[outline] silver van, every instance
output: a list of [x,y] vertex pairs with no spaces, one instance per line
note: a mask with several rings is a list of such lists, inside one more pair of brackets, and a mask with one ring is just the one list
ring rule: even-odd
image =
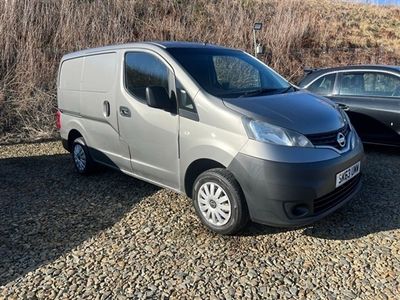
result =
[[71,152],[76,169],[80,174],[88,174],[98,164],[109,166],[132,176],[187,195],[192,198],[197,215],[209,229],[221,234],[233,234],[243,227],[249,219],[256,222],[279,227],[304,225],[324,217],[348,202],[360,188],[360,178],[363,161],[363,147],[346,114],[329,100],[298,89],[260,61],[243,51],[206,44],[177,42],[149,42],[112,46],[86,50],[65,55],[60,64],[58,80],[58,104],[57,121],[64,147]]

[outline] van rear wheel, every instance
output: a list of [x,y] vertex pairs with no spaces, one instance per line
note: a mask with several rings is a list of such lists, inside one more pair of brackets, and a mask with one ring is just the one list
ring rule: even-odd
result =
[[71,154],[72,154],[73,161],[76,169],[78,173],[83,174],[87,174],[91,173],[94,169],[95,168],[95,164],[91,157],[83,137],[79,137],[73,141]]
[[248,212],[243,193],[238,183],[231,172],[225,169],[217,168],[203,172],[196,180],[193,189],[193,200],[195,209],[197,214],[204,225],[216,233],[228,235],[236,233],[245,226],[248,220]]

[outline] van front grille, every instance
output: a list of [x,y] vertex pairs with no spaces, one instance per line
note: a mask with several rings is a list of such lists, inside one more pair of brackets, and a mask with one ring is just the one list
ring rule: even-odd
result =
[[361,179],[361,175],[359,174],[341,186],[337,188],[333,191],[324,196],[321,197],[314,200],[314,214],[318,214],[323,212],[333,207],[348,197],[356,188]]
[[314,146],[330,146],[338,149],[342,149],[337,140],[337,135],[338,137],[339,132],[341,132],[347,140],[348,135],[350,131],[350,127],[346,124],[345,126],[338,130],[325,133],[317,134],[313,134],[307,135],[307,137],[311,142]]

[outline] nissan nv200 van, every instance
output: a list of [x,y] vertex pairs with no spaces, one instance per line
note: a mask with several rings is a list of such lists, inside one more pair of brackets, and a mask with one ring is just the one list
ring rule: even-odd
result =
[[219,234],[233,234],[242,228],[248,220],[279,227],[304,225],[315,221],[333,212],[351,199],[360,188],[360,179],[363,162],[363,147],[357,134],[345,113],[328,99],[298,89],[265,64],[243,51],[208,44],[177,42],[145,42],[91,49],[64,55],[59,70],[57,94],[58,102],[57,122],[64,147],[71,152],[77,172],[86,175],[98,164],[105,165],[156,185],[185,194],[192,199],[197,215],[205,226]]

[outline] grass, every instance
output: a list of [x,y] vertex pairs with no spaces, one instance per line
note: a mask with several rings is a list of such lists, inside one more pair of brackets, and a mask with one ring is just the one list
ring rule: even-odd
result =
[[259,35],[259,39],[269,51],[261,59],[291,80],[296,81],[302,74],[302,69],[306,66],[316,67],[364,63],[400,64],[400,8],[340,2],[331,0],[220,0],[168,0],[164,1],[146,0],[127,1],[123,0],[3,0],[0,4],[0,140],[13,135],[31,139],[47,137],[55,134],[54,115],[56,104],[56,76],[60,58],[65,53],[90,47],[129,42],[149,40],[171,40],[204,41],[252,51],[252,24],[256,21],[264,22],[264,28]]

